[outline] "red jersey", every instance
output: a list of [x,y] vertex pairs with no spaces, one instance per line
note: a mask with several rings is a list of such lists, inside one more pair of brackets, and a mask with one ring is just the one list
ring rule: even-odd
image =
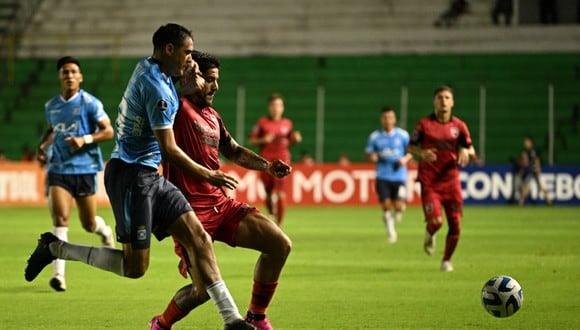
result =
[[467,125],[457,117],[452,116],[450,121],[446,123],[439,122],[434,114],[421,119],[416,125],[411,138],[411,144],[416,145],[421,145],[421,149],[430,149],[435,148],[437,159],[433,162],[429,162],[421,161],[419,165],[418,177],[418,181],[427,186],[444,186],[447,184],[459,184],[459,177],[458,152],[459,147],[467,148],[471,146],[472,142]]
[[293,131],[293,125],[291,119],[283,118],[279,121],[275,121],[268,117],[261,117],[254,126],[251,133],[251,138],[260,138],[272,133],[275,137],[272,142],[260,145],[260,155],[269,161],[279,159],[287,163],[290,163],[290,154],[289,149],[290,141]]
[[[176,143],[194,161],[203,166],[212,170],[216,170],[220,168],[219,151],[219,146],[230,142],[231,136],[225,127],[220,115],[211,107],[200,108],[185,98],[181,98],[182,105],[176,115],[173,127]],[[181,190],[187,199],[193,206],[202,208],[215,206],[219,201],[223,201],[224,194],[220,189],[182,170],[176,166],[163,161],[163,175]]]

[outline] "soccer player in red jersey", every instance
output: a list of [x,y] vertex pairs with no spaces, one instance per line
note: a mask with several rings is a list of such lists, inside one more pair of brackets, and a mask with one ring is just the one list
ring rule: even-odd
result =
[[[291,241],[278,226],[255,208],[228,197],[222,189],[203,181],[166,161],[163,165],[163,175],[181,190],[196,213],[202,224],[213,240],[221,241],[230,245],[253,249],[261,252],[255,267],[252,296],[246,319],[250,323],[260,329],[266,330],[273,329],[266,317],[266,310],[275,292],[280,274],[291,248]],[[218,85],[220,63],[216,57],[204,53],[194,52],[191,57],[198,64],[205,83],[203,88],[181,98],[181,105],[176,117],[173,128],[177,145],[195,162],[211,170],[219,170],[220,164],[219,153],[235,163],[245,168],[261,171],[278,178],[288,175],[291,171],[290,166],[280,160],[268,161],[250,150],[237,144],[226,128],[219,113],[211,107]],[[187,293],[196,289],[190,284],[179,290],[169,304],[163,314],[156,317],[160,329],[170,329],[173,324],[185,316],[196,307],[209,299],[207,292],[196,292],[196,296]],[[199,272],[188,264],[184,249],[176,242],[176,253],[183,259],[180,263],[180,271],[186,278],[188,271],[192,278],[199,278]]]
[[[290,119],[283,117],[284,109],[284,102],[283,97],[279,94],[272,94],[268,99],[268,107],[269,115],[261,118],[257,121],[252,130],[249,141],[250,144],[259,146],[260,150],[260,155],[269,161],[279,159],[290,165],[290,154],[289,147],[302,141],[302,137],[299,131],[294,131],[292,122]],[[266,193],[266,206],[270,214],[274,216],[279,226],[282,225],[285,208],[285,179],[271,176],[266,173],[262,173],[261,177]]]
[[420,120],[414,129],[408,151],[420,159],[418,177],[422,189],[421,194],[423,208],[427,224],[424,245],[424,249],[428,255],[433,255],[435,244],[435,234],[441,227],[443,222],[442,211],[443,206],[446,215],[449,228],[446,240],[445,250],[440,270],[448,272],[453,271],[453,267],[450,261],[459,239],[463,200],[459,177],[460,173],[459,167],[467,165],[471,159],[475,159],[475,152],[467,125],[460,119],[452,115],[452,109],[454,105],[453,90],[447,86],[441,86],[434,91],[434,113]]

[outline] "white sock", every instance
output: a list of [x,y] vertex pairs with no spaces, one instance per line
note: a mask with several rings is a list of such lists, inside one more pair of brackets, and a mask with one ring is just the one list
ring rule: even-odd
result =
[[[53,272],[55,277],[59,275],[63,277],[64,279],[65,273],[65,260],[61,259],[55,259],[53,262]],[[53,227],[53,232],[56,237],[63,241],[68,242],[68,227],[60,226],[57,226]]]
[[395,221],[397,222],[401,222],[402,220],[402,211],[395,211]]
[[94,232],[99,235],[103,237],[107,237],[111,235],[112,231],[111,227],[106,224],[103,218],[99,216],[95,216],[95,219],[96,227]]
[[223,280],[221,280],[212,284],[205,289],[213,301],[225,324],[228,324],[234,321],[242,318],[234,301]]
[[394,220],[392,216],[390,211],[385,211],[384,213],[384,217],[387,229],[389,236],[393,236],[395,235],[395,231]]
[[121,276],[124,276],[123,263],[123,251],[104,247],[94,247],[74,244],[62,241],[51,243],[49,246],[51,253],[59,258],[66,260],[72,260],[79,261],[103,270],[109,271]]

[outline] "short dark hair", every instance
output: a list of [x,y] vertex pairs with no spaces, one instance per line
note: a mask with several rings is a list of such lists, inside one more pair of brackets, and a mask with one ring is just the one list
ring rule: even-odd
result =
[[180,47],[184,44],[184,40],[189,37],[193,39],[192,32],[188,29],[178,24],[172,23],[168,23],[158,28],[156,32],[153,35],[152,40],[155,51],[163,49],[166,45],[171,43],[176,47]]
[[72,63],[76,64],[80,69],[80,64],[79,60],[73,57],[69,56],[65,56],[63,57],[62,57],[57,61],[56,68],[58,72],[65,64]]
[[390,106],[385,106],[381,108],[380,111],[381,114],[388,112],[394,112],[394,108]]
[[267,102],[269,104],[273,101],[277,99],[279,99],[283,100],[283,96],[279,93],[273,93],[268,97]]
[[219,59],[215,56],[208,53],[203,52],[199,51],[193,51],[192,54],[192,59],[197,63],[202,74],[206,72],[207,70],[215,68],[218,69],[220,68],[220,64]]
[[446,85],[444,85],[437,87],[434,91],[434,96],[435,96],[439,93],[443,91],[447,91],[451,93],[452,94],[454,94],[454,92],[452,88],[450,86]]

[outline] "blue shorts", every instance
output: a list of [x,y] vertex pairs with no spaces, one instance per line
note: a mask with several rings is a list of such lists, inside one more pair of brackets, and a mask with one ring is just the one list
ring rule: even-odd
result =
[[170,235],[166,230],[183,214],[193,210],[181,191],[157,172],[157,170],[137,164],[129,164],[117,159],[111,159],[108,163],[105,170],[105,187],[115,216],[117,241],[123,243],[130,243],[134,249],[146,249],[150,247],[151,234],[153,233],[159,241]]
[[375,186],[379,201],[390,200],[405,200],[406,193],[405,184],[401,182],[396,182],[378,179],[377,178]]
[[62,174],[49,172],[47,175],[46,184],[46,195],[48,195],[48,188],[51,186],[58,186],[63,188],[66,190],[75,198],[90,196],[96,194],[97,178],[96,174]]

